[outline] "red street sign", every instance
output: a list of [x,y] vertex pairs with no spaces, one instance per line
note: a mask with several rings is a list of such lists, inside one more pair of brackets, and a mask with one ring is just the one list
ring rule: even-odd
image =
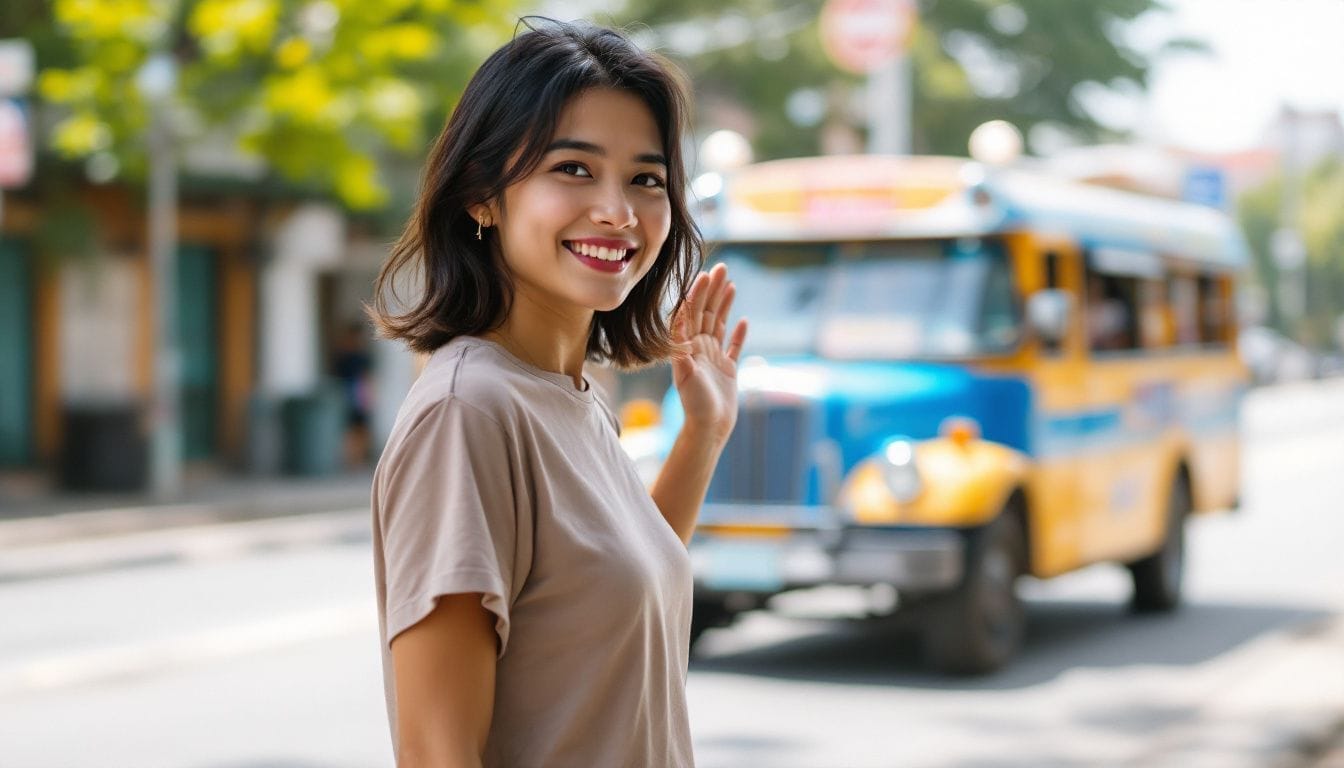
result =
[[26,116],[21,108],[12,100],[0,99],[0,188],[11,188],[25,186],[31,177],[33,169],[33,155],[29,142]]
[[903,54],[916,25],[917,9],[914,0],[828,0],[821,13],[819,26],[823,48],[832,61],[841,68],[857,74],[867,74]]

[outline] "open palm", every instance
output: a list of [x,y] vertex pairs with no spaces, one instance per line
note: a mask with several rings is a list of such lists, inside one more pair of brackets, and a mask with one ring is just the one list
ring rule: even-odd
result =
[[726,325],[735,294],[735,287],[727,276],[727,268],[720,263],[708,272],[697,276],[684,303],[674,318],[674,339],[682,349],[672,362],[673,380],[679,394],[688,426],[703,431],[715,439],[726,440],[735,425],[737,410],[737,363],[747,332],[747,320],[739,320],[725,346]]

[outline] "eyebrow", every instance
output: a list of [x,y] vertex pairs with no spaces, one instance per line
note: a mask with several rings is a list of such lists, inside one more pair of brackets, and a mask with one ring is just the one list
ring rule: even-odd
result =
[[[554,140],[546,149],[547,153],[557,150],[566,149],[575,150],[605,157],[607,153],[604,148],[596,144],[580,140],[563,138]],[[665,156],[659,153],[647,153],[635,155],[635,162],[656,164],[667,166],[667,160]]]

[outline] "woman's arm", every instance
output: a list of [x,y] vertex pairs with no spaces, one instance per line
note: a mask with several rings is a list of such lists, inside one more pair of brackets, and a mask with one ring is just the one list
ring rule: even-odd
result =
[[683,346],[683,353],[672,360],[674,384],[677,388],[685,416],[684,424],[651,490],[652,497],[667,521],[684,543],[689,543],[702,504],[719,457],[734,427],[737,414],[737,362],[748,330],[745,318],[738,322],[725,348],[726,323],[736,292],[723,264],[718,264],[709,272],[698,276],[674,321],[677,341]]
[[715,436],[697,432],[695,428],[687,426],[681,430],[651,489],[651,495],[666,520],[683,542],[688,544],[694,531],[700,507],[703,503],[713,472],[726,441]]
[[443,595],[429,615],[393,639],[391,646],[395,680],[398,741],[398,765],[402,768],[479,768],[492,717],[498,644],[494,615],[483,607],[481,593]]

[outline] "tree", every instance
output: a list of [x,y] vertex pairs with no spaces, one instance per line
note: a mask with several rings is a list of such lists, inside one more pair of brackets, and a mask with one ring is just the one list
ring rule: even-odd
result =
[[56,111],[48,140],[60,157],[92,160],[100,175],[140,175],[144,168],[148,106],[134,83],[143,65],[156,53],[170,54],[180,73],[172,102],[173,122],[182,142],[221,142],[293,181],[335,194],[351,208],[374,208],[387,202],[388,191],[379,169],[397,155],[415,155],[457,98],[474,67],[512,32],[514,18],[497,4],[471,0],[90,0],[14,1],[17,32],[36,41],[39,57],[38,97]]
[[[1028,135],[1037,125],[1048,125],[1081,141],[1114,136],[1115,130],[1099,123],[1084,105],[1098,91],[1138,92],[1146,87],[1149,65],[1145,56],[1124,42],[1125,26],[1146,12],[1164,10],[1161,0],[919,0],[919,26],[910,46],[913,65],[913,150],[923,153],[964,154],[969,133],[979,124],[993,118],[1007,119]],[[796,0],[786,8],[771,0],[629,0],[614,21],[647,25],[646,38],[661,44],[680,59],[698,85],[701,106],[723,100],[740,103],[756,118],[753,139],[758,155],[769,158],[818,152],[816,127],[790,121],[786,105],[790,99],[825,98],[832,113],[845,111],[845,91],[859,86],[860,78],[842,73],[826,60],[819,41],[817,20],[823,0]],[[1170,40],[1161,50],[1200,49],[1192,40]]]
[[1306,292],[1303,318],[1289,317],[1280,302],[1280,275],[1273,259],[1271,241],[1280,224],[1285,180],[1280,174],[1243,195],[1238,204],[1239,217],[1253,254],[1256,277],[1268,298],[1268,323],[1284,332],[1318,347],[1333,346],[1336,324],[1344,307],[1344,159],[1332,156],[1324,160],[1295,182],[1301,203],[1294,225],[1301,235],[1307,258],[1303,269]]

